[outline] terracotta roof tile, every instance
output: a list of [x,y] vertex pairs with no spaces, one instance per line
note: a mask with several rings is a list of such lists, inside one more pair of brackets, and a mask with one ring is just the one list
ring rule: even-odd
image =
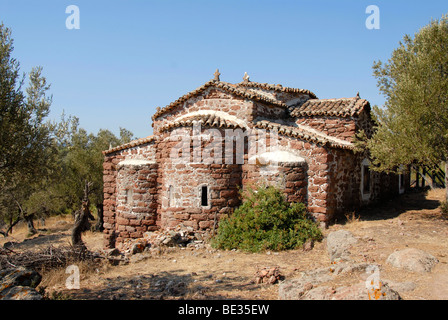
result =
[[134,147],[147,143],[151,142],[157,139],[158,138],[154,135],[138,139],[131,141],[128,143],[117,146],[108,150],[101,152],[104,154],[109,154],[118,151]]
[[210,80],[203,85],[179,98],[175,101],[163,108],[158,108],[155,114],[153,115],[152,120],[154,120],[169,111],[193,97],[203,92],[209,87],[213,86],[246,99],[251,99],[271,105],[284,108],[288,107],[286,104],[279,100],[268,97],[254,90],[249,89],[252,88],[257,88],[275,90],[285,92],[308,94],[313,98],[317,97],[312,92],[308,90],[284,87],[277,85],[262,84],[253,82],[233,84],[216,80]]
[[311,128],[307,129],[303,126],[299,127],[290,126],[288,125],[280,124],[266,120],[262,120],[255,123],[255,127],[262,129],[266,129],[270,130],[277,129],[279,134],[287,136],[301,139],[307,141],[320,145],[327,146],[334,148],[345,149],[352,149],[354,148],[353,144],[347,141],[332,137],[329,136],[321,132],[316,131]]
[[363,110],[370,109],[370,105],[368,101],[364,99],[357,97],[352,98],[330,99],[311,99],[307,101],[301,105],[295,108],[291,113],[292,117],[307,116],[312,116],[321,115],[332,116],[345,117],[356,116],[360,114]]
[[220,128],[224,127],[227,128],[246,128],[246,126],[236,122],[214,114],[198,114],[188,115],[188,114],[182,118],[183,119],[171,121],[163,125],[160,129],[161,132],[166,131],[173,128],[185,126],[191,126],[196,122],[203,126],[215,127]]
[[[267,120],[256,121],[254,127],[260,129],[272,130],[276,129],[279,134],[291,137],[297,138],[317,144],[330,147],[344,149],[353,149],[353,144],[344,140],[329,136],[312,128],[307,128],[303,125],[299,127],[277,123]],[[246,129],[246,127],[218,116],[206,115],[196,115],[191,117],[186,117],[181,120],[168,123],[161,127],[161,131],[165,131],[173,128],[185,126],[192,126],[197,120],[201,125],[215,127],[237,128]]]
[[294,88],[288,87],[283,87],[282,85],[278,84],[259,83],[257,82],[247,81],[249,82],[241,82],[236,85],[244,87],[261,89],[268,90],[272,90],[280,92],[292,93],[305,94],[309,95],[311,99],[316,99],[317,97],[314,93],[309,90],[305,89]]

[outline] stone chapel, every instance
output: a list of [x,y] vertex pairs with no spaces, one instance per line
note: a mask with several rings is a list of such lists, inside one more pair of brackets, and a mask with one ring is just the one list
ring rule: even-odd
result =
[[163,108],[158,108],[152,118],[153,135],[104,151],[104,228],[106,247],[114,247],[129,238],[141,238],[144,232],[172,228],[181,223],[200,231],[213,230],[223,215],[229,215],[240,205],[239,190],[252,186],[275,185],[283,190],[289,202],[304,202],[315,220],[325,225],[339,215],[385,197],[404,192],[409,181],[405,175],[383,174],[369,170],[369,158],[363,153],[354,152],[354,136],[361,129],[369,136],[373,129],[369,102],[358,95],[350,98],[320,99],[308,90],[250,81],[246,72],[242,82],[234,84],[222,81],[217,69],[214,78]]

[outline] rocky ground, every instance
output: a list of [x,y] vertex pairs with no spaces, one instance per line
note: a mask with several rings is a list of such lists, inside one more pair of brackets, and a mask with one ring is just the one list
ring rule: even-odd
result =
[[[298,250],[283,252],[267,252],[255,254],[236,251],[213,250],[203,239],[198,239],[188,230],[170,234],[149,234],[145,243],[128,243],[126,255],[102,251],[102,234],[87,232],[83,238],[90,250],[102,253],[102,258],[95,263],[78,262],[80,274],[80,288],[69,290],[66,285],[68,275],[63,267],[44,271],[37,290],[54,299],[264,299],[268,300],[289,299],[448,299],[448,221],[441,214],[438,206],[444,195],[444,190],[437,190],[426,193],[412,193],[356,213],[351,213],[324,231],[325,237],[323,241]],[[17,251],[41,248],[50,245],[67,245],[71,220],[64,221],[49,221],[45,232],[26,240],[18,231],[6,239],[0,239],[0,244]]]

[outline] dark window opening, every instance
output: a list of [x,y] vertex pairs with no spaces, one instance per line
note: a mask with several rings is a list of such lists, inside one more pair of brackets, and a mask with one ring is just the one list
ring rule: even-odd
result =
[[363,166],[363,179],[364,177],[363,186],[363,193],[365,194],[370,193],[371,185],[371,180],[370,182],[371,175],[370,171],[369,166]]
[[206,186],[202,186],[201,189],[201,206],[208,206],[208,187]]
[[400,174],[399,178],[400,182],[399,186],[400,188],[404,188],[405,186],[405,176],[404,174]]

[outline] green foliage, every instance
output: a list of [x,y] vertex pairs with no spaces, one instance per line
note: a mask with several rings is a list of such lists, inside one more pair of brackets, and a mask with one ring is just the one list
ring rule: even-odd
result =
[[22,87],[25,77],[19,79],[19,63],[11,56],[13,49],[13,42],[10,29],[0,24],[0,191],[4,192],[13,188],[19,183],[27,180],[36,181],[48,173],[49,165],[55,153],[52,137],[52,126],[44,120],[48,116],[51,100],[46,94],[50,87],[43,76],[41,67],[33,68],[29,74],[29,82],[24,94]]
[[[60,122],[51,122],[47,120],[52,102],[52,97],[48,95],[50,87],[42,73],[42,67],[33,67],[29,74],[20,77],[19,62],[12,57],[13,43],[10,30],[0,23],[0,226],[4,220],[9,224],[8,233],[14,224],[21,220],[26,220],[34,233],[33,217],[45,216],[54,213],[79,210],[86,180],[92,183],[93,189],[89,196],[94,206],[101,208],[103,200],[103,151],[110,147],[129,142],[132,138],[132,133],[120,127],[120,138],[107,130],[100,130],[96,136],[79,127],[79,122],[76,117],[62,118]],[[28,77],[27,87],[23,89],[26,77]]]
[[42,67],[33,68],[28,75],[28,84],[26,90],[22,89],[26,76],[19,77],[20,70],[18,61],[12,57],[13,47],[13,41],[11,37],[11,30],[0,24],[0,211],[1,217],[9,222],[10,226],[20,219],[25,219],[32,228],[32,217],[34,213],[28,211],[26,203],[30,197],[46,183],[54,170],[53,164],[57,153],[53,132],[54,126],[46,120],[53,100],[46,94],[50,87],[42,73]]
[[212,245],[217,248],[226,249],[240,249],[245,251],[256,252],[267,250],[272,250],[277,251],[297,248],[303,245],[307,239],[316,240],[322,240],[322,234],[316,223],[307,217],[306,209],[303,203],[288,203],[282,191],[273,187],[260,187],[255,190],[250,189],[242,193],[243,201],[242,205],[230,216],[220,221],[217,234],[212,240]]
[[88,133],[85,129],[79,127],[79,120],[75,117],[71,117],[67,120],[63,119],[63,122],[70,122],[64,124],[65,132],[63,129],[64,135],[60,138],[59,151],[59,156],[61,175],[63,179],[59,181],[57,189],[65,200],[65,205],[69,208],[75,210],[79,208],[80,202],[84,195],[85,180],[93,183],[92,192],[89,196],[92,203],[96,206],[103,203],[103,166],[104,156],[101,151],[108,150],[110,146],[117,146],[129,142],[132,138],[132,133],[120,127],[120,138],[116,137],[110,130],[100,129],[97,134]]
[[448,16],[444,16],[439,20],[434,20],[417,32],[413,38],[407,35],[403,39],[398,48],[394,50],[390,59],[385,63],[379,61],[374,63],[373,69],[380,91],[386,98],[385,106],[381,108],[377,106],[373,107],[373,117],[377,124],[376,132],[365,144],[372,157],[373,169],[379,171],[394,171],[401,165],[418,163],[430,165],[446,161],[448,153]]

